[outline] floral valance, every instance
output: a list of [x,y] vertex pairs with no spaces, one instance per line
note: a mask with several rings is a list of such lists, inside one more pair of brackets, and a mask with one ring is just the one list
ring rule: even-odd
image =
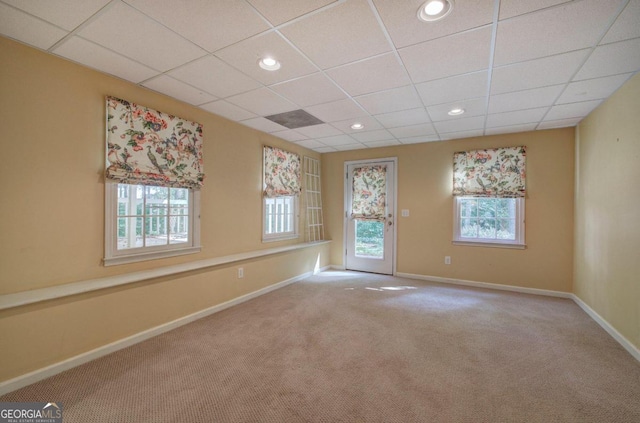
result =
[[380,221],[385,219],[386,209],[386,179],[387,165],[368,165],[354,168],[353,173],[352,204],[351,217],[355,219],[364,220],[375,220]]
[[294,196],[299,195],[301,190],[301,160],[299,155],[273,147],[265,146],[263,159],[264,161],[264,196],[269,197]]
[[501,148],[454,153],[454,174],[453,195],[487,196],[498,197],[525,197],[525,178],[526,146]]
[[200,188],[204,181],[202,147],[202,124],[189,121],[113,97],[107,97],[107,156],[108,164],[105,177],[123,183],[188,188]]

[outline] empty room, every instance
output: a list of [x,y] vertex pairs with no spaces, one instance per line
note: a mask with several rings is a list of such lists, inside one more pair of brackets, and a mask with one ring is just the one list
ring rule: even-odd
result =
[[640,0],[0,0],[0,195],[0,422],[640,422],[640,197]]

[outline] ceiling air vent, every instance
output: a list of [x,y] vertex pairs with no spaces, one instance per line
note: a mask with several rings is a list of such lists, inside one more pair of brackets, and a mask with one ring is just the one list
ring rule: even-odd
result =
[[325,123],[303,110],[300,109],[292,111],[268,116],[264,117],[287,128],[292,129]]

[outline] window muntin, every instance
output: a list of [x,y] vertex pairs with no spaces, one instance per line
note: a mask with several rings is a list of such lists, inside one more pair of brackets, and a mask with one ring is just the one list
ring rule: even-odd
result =
[[106,187],[105,258],[105,265],[117,264],[190,253],[199,251],[199,210],[198,191],[190,189],[124,184],[109,182]]
[[298,236],[297,225],[298,227],[297,208],[298,196],[282,196],[280,197],[264,197],[264,201],[263,205],[264,209],[263,236],[263,240],[279,240],[283,239],[294,238]]
[[461,243],[493,244],[497,245],[524,246],[524,198],[496,198],[490,197],[456,196],[455,201],[454,230],[454,242]]

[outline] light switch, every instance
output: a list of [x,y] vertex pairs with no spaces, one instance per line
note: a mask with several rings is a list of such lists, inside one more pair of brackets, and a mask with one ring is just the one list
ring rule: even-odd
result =
[[408,209],[404,209],[402,210],[401,211],[401,216],[404,217],[409,217],[410,214]]

